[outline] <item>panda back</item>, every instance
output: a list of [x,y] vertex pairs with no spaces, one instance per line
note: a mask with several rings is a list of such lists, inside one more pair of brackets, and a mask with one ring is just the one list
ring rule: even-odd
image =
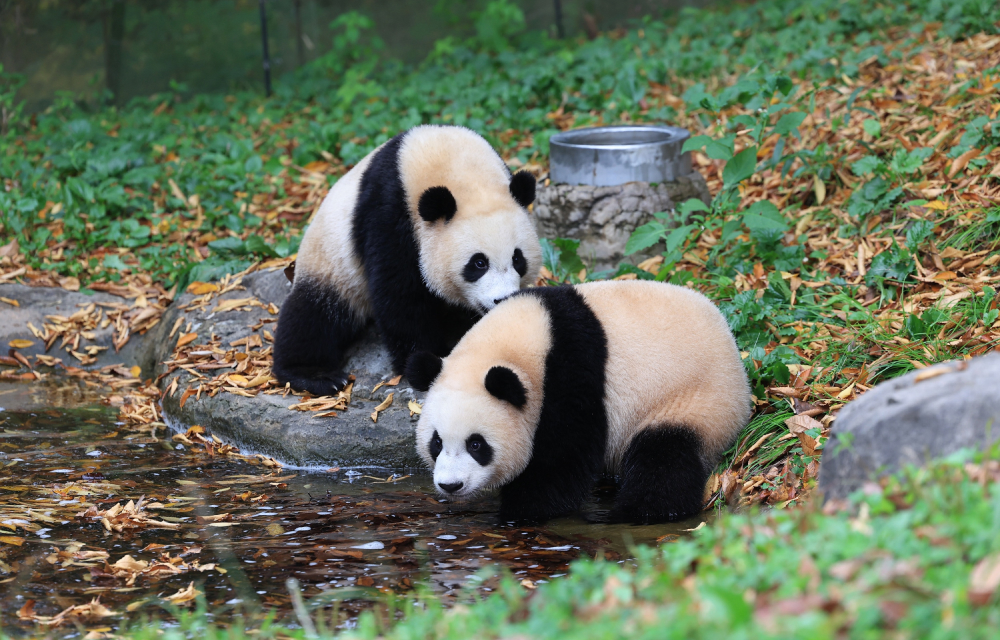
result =
[[370,313],[365,274],[355,248],[353,233],[353,222],[361,188],[362,177],[368,169],[374,156],[382,149],[382,144],[364,158],[333,185],[311,220],[302,240],[296,260],[295,280],[308,279],[321,285],[330,287],[360,315],[367,317]]
[[577,288],[604,328],[608,345],[605,372],[605,406],[608,423],[606,462],[608,468],[616,470],[628,445],[637,434],[645,429],[667,424],[689,428],[696,432],[702,443],[704,461],[711,464],[728,447],[749,418],[751,406],[750,390],[736,343],[723,316],[712,302],[694,290],[664,283],[644,281],[586,283]]

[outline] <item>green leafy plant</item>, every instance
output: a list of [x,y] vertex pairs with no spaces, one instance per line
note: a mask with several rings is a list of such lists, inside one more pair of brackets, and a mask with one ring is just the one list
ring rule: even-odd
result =
[[0,64],[0,137],[4,137],[17,121],[23,109],[23,103],[16,101],[16,96],[19,90],[26,82],[26,78],[21,74],[5,72],[2,64]]

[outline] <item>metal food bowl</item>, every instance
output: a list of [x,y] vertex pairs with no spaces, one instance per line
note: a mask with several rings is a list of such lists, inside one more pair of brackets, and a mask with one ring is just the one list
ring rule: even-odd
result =
[[691,136],[687,129],[663,125],[622,125],[579,129],[555,134],[550,139],[550,177],[553,183],[577,185],[612,186],[632,182],[660,183],[671,182],[692,172],[690,153],[681,153],[684,142]]

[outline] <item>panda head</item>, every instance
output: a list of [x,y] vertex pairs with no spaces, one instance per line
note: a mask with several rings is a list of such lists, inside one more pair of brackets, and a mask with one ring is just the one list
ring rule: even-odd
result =
[[428,390],[416,431],[417,451],[433,471],[434,485],[438,492],[449,497],[466,497],[507,484],[523,472],[531,459],[534,435],[540,410],[541,384],[532,383],[530,376],[510,362],[491,364],[476,356],[468,358],[453,353],[445,364],[446,372],[442,374],[442,359],[425,352],[417,352],[410,357],[405,372],[410,383],[419,390]]
[[511,176],[507,184],[499,185],[493,180],[477,183],[470,181],[430,187],[421,192],[416,208],[419,215],[416,221],[421,273],[425,282],[432,291],[452,303],[483,314],[490,310],[503,299],[535,280],[541,265],[541,252],[534,226],[525,209],[535,198],[535,179],[530,173],[520,171]]

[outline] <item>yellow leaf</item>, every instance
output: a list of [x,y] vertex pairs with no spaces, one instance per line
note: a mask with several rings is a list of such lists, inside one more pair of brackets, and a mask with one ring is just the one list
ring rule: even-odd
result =
[[378,414],[388,408],[392,403],[394,394],[390,392],[383,402],[378,405],[374,410],[371,415],[373,422],[377,422]]
[[247,378],[239,374],[231,374],[227,376],[227,379],[235,384],[240,387],[246,387],[249,382]]
[[15,307],[19,307],[20,306],[18,301],[13,299],[1,296],[0,297],[0,301],[11,305]]
[[132,376],[133,377],[137,378],[139,377],[141,373],[141,369],[138,365],[131,367],[130,372]]
[[22,339],[14,339],[9,342],[9,346],[16,349],[24,349],[33,346],[34,342],[30,340]]
[[0,536],[0,543],[11,544],[9,545],[20,546],[24,543],[24,538],[17,536]]
[[266,383],[272,379],[270,375],[266,374],[262,374],[255,377],[247,382],[246,388],[254,388],[258,386],[262,385]]
[[826,189],[825,185],[818,175],[814,173],[814,191],[817,205],[822,205],[826,197]]
[[420,415],[422,410],[422,406],[414,400],[410,400],[408,403],[408,408],[410,412],[410,416],[416,415]]
[[948,205],[940,200],[935,200],[924,205],[925,208],[930,209],[944,211],[948,209]]
[[218,291],[219,287],[215,284],[211,283],[199,282],[191,282],[186,291],[195,295],[202,295]]
[[176,346],[179,348],[191,343],[197,338],[197,333],[191,332],[192,333],[183,334],[178,340]]
[[853,382],[845,388],[839,393],[836,396],[836,398],[841,399],[847,399],[852,393],[854,389],[855,383]]
[[933,277],[934,280],[942,281],[954,279],[958,277],[956,273],[952,271],[945,271],[935,274]]

